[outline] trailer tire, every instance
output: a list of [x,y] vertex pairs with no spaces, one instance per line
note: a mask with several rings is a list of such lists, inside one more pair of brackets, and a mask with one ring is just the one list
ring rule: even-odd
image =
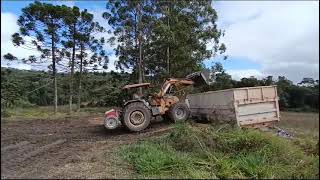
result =
[[145,129],[149,126],[151,119],[151,113],[149,109],[141,102],[135,102],[127,105],[124,110],[124,113],[122,121],[123,124],[128,130],[136,132],[141,131]]
[[190,114],[190,111],[188,107],[185,103],[179,102],[180,103],[176,103],[173,107],[170,108],[169,113],[170,120],[176,123],[177,122],[182,122],[187,120]]

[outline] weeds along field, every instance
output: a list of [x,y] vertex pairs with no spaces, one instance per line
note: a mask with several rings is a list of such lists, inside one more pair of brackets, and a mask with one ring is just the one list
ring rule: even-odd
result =
[[[27,120],[44,119],[51,120],[64,118],[77,117],[84,117],[92,115],[103,115],[106,110],[110,109],[111,108],[103,107],[91,107],[81,108],[81,112],[74,112],[71,114],[69,114],[69,107],[68,105],[64,105],[62,106],[58,106],[58,112],[55,114],[53,111],[54,106],[40,106],[24,108],[20,107],[9,109],[7,109],[6,116],[2,117],[1,116],[1,120],[7,120],[11,121],[16,120]],[[73,110],[77,109],[75,104],[72,106]]]
[[153,178],[157,177],[166,178],[314,178],[319,179],[319,135],[319,114],[315,113],[302,113],[282,112],[282,120],[279,126],[287,130],[294,135],[294,139],[289,139],[276,136],[271,132],[263,132],[256,130],[247,130],[218,125],[198,124],[177,124],[171,133],[156,139],[141,141],[139,143],[122,147],[118,154],[133,165],[140,178]]
[[281,112],[280,114],[281,116],[280,121],[278,126],[279,126],[285,129],[295,135],[295,136],[308,138],[319,139],[319,113],[312,113],[292,112]]

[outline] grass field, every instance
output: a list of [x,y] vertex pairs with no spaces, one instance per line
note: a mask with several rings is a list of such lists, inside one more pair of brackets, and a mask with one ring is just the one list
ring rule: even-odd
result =
[[[42,119],[46,119],[50,120],[55,119],[62,119],[68,117],[83,117],[93,115],[103,115],[104,112],[110,109],[111,108],[101,107],[91,107],[81,108],[80,112],[73,112],[72,114],[69,114],[69,107],[68,105],[64,105],[62,106],[58,106],[58,112],[55,114],[53,111],[53,106],[42,106],[38,107],[20,108],[9,109],[7,110],[9,115],[9,117],[1,117],[2,120],[23,120]],[[76,107],[76,105],[73,106],[74,111],[75,111]]]
[[291,112],[281,112],[280,115],[280,119],[279,126],[284,128],[297,136],[307,137],[311,137],[317,139],[319,139],[319,113],[311,113]]

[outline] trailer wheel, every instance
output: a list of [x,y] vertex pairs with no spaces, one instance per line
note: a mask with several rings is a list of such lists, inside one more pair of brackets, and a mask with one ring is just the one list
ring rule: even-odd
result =
[[186,121],[188,118],[190,114],[190,112],[188,106],[184,103],[181,102],[176,104],[171,108],[170,108],[169,112],[169,116],[171,121],[176,122]]
[[123,120],[122,120],[125,127],[131,131],[135,131],[136,132],[143,130],[149,126],[151,118],[151,113],[150,111],[143,103],[139,102],[136,102],[129,104],[125,107]]

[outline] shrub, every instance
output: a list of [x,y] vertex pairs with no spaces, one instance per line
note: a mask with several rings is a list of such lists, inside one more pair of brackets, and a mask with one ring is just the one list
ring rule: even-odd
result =
[[1,117],[10,117],[10,115],[7,110],[7,109],[2,107],[1,110]]
[[15,106],[18,107],[27,108],[31,107],[35,107],[38,105],[30,103],[29,101],[25,99],[20,98],[15,101]]

